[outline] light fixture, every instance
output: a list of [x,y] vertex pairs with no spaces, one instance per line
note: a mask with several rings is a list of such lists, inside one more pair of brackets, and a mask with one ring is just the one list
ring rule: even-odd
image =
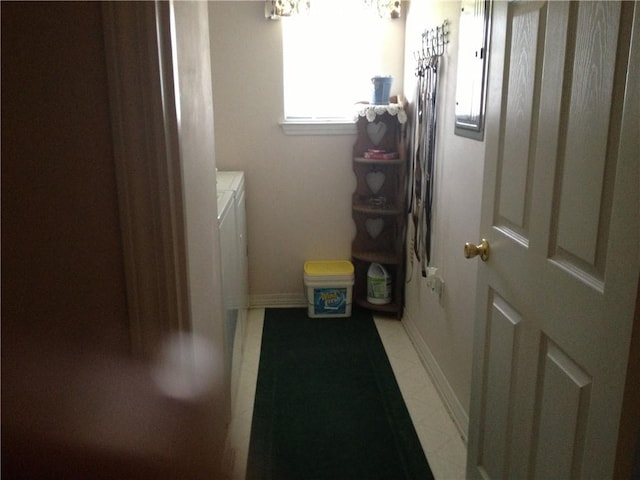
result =
[[[265,3],[265,17],[271,19],[278,19],[308,12],[310,8],[311,0],[267,0]],[[401,12],[401,0],[363,0],[365,5],[375,11],[380,18],[388,18],[395,19],[400,18]]]
[[265,17],[271,19],[277,19],[305,12],[309,10],[310,6],[310,0],[269,0],[265,2]]
[[401,12],[401,0],[364,0],[365,4],[370,7],[376,10],[380,18],[388,18],[395,19],[400,18]]

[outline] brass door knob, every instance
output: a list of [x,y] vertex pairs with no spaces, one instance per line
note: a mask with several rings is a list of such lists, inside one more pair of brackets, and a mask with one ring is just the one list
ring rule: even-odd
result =
[[466,243],[464,247],[464,255],[466,259],[472,258],[479,255],[482,261],[487,261],[489,257],[490,249],[489,244],[486,239],[482,239],[481,244],[477,245],[469,243]]

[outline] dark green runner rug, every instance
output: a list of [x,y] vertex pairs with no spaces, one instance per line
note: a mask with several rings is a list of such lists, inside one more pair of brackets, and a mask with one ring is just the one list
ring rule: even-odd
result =
[[368,311],[354,309],[352,318],[308,319],[305,309],[266,309],[246,478],[275,480],[344,479],[354,480],[365,479],[434,479],[412,423],[371,315]]

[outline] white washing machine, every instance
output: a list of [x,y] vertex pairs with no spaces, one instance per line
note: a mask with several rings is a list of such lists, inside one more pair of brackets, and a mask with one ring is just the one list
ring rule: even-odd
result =
[[248,264],[246,226],[246,216],[244,178],[244,172],[226,172],[218,171],[217,176],[218,206],[218,219],[220,227],[222,267],[223,300],[225,315],[225,363],[226,371],[230,384],[232,407],[235,403],[235,399],[241,362],[244,348],[244,338],[248,304]]
[[236,247],[236,228],[235,207],[232,192],[217,191],[218,221],[220,236],[221,261],[223,304],[224,315],[223,320],[224,348],[224,356],[225,378],[229,389],[233,391],[232,373],[233,355],[233,346],[237,325],[237,309],[232,308],[232,287],[235,281],[236,268],[233,251]]
[[244,309],[248,308],[248,261],[247,238],[245,187],[244,172],[240,171],[217,171],[217,192],[231,192],[233,196],[233,200],[236,213],[236,249],[238,272],[233,289],[233,302],[236,307],[240,309]]

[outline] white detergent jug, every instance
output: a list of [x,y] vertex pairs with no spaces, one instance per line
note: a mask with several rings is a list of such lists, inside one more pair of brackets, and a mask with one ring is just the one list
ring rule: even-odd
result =
[[390,303],[391,299],[391,277],[383,266],[377,263],[372,263],[368,269],[367,278],[367,302],[380,305]]

